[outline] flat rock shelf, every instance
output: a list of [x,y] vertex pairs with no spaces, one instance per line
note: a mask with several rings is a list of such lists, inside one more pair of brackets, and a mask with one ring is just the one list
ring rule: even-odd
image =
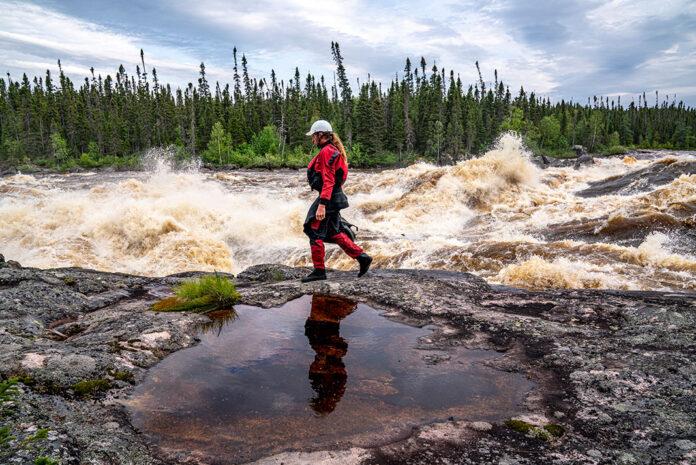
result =
[[[171,294],[170,286],[202,273],[193,272],[157,278],[70,268],[41,270],[0,262],[0,463],[31,464],[42,457],[65,464],[193,464],[236,463],[254,459],[257,465],[318,463],[371,464],[509,463],[530,464],[691,464],[696,462],[696,293],[601,290],[561,290],[537,292],[489,284],[474,275],[459,272],[376,269],[358,280],[354,272],[328,271],[328,280],[303,285],[298,280],[310,270],[271,264],[254,266],[234,277],[243,300],[234,314],[157,313],[150,310],[153,303]],[[145,419],[130,415],[126,404],[150,391],[173,393],[149,413],[169,420],[173,436],[180,434],[183,442],[166,444]],[[151,390],[157,371],[178,358],[211,350],[198,367],[178,365],[168,381]],[[224,435],[233,451],[204,451],[212,436]],[[323,295],[337,300],[338,316],[313,303]],[[241,339],[231,347],[210,345],[230,338]],[[370,334],[391,335],[371,344]],[[429,372],[442,382],[428,386]],[[205,417],[220,419],[220,425],[204,423]],[[429,397],[417,388],[422,380]]]

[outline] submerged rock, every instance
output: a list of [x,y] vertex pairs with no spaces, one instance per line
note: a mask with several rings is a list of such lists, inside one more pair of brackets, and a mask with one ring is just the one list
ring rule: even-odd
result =
[[[437,328],[424,344],[431,348],[463,347],[500,351],[500,357],[489,364],[494,368],[522,372],[540,387],[525,400],[529,415],[518,421],[533,425],[524,435],[500,422],[476,418],[454,419],[414,429],[408,438],[389,444],[344,445],[333,451],[314,451],[310,443],[305,450],[267,458],[264,463],[300,463],[345,458],[353,463],[598,463],[688,463],[693,459],[696,430],[696,402],[693,382],[696,371],[696,294],[648,292],[582,290],[532,291],[489,285],[482,279],[467,273],[418,270],[375,270],[359,280],[352,272],[328,271],[328,280],[306,284],[298,282],[308,269],[259,264],[238,275],[236,283],[244,304],[267,308],[278,306],[304,294],[329,294],[363,302],[418,325],[434,324]],[[188,313],[165,313],[150,311],[152,304],[169,296],[168,286],[181,281],[183,277],[150,278],[72,268],[51,270],[0,267],[0,379],[17,378],[17,391],[3,405],[2,424],[10,438],[0,452],[1,463],[32,463],[41,456],[67,463],[186,463],[187,457],[164,459],[131,424],[119,401],[144,379],[148,369],[170,353],[196,344],[197,330],[209,317]]]
[[595,163],[594,159],[591,155],[585,154],[584,154],[579,156],[579,157],[575,159],[574,168],[575,169],[579,169],[582,165],[587,164],[593,164]]
[[666,158],[641,169],[636,170],[627,174],[610,177],[600,181],[589,183],[589,187],[581,191],[576,192],[576,195],[582,197],[596,197],[606,195],[625,195],[645,191],[647,186],[660,186],[670,183],[681,176],[696,174],[696,161],[681,161],[674,158]]

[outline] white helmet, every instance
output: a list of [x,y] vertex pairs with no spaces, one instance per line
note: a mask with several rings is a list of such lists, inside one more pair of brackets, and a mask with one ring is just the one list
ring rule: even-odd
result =
[[312,124],[310,131],[305,135],[310,136],[318,132],[331,133],[332,129],[331,125],[325,120],[318,120]]

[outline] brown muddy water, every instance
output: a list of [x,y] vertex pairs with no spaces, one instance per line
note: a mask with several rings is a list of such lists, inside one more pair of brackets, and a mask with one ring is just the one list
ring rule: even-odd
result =
[[523,375],[496,371],[483,363],[497,356],[496,352],[467,350],[458,346],[434,351],[427,342],[435,327],[414,327],[382,317],[373,308],[334,296],[316,295],[302,297],[273,310],[239,305],[233,323],[203,327],[200,345],[171,354],[148,372],[148,376],[126,403],[134,423],[156,447],[171,457],[196,457],[210,463],[242,463],[285,451],[376,445],[407,436],[413,426],[454,419],[497,421],[522,413],[524,396],[534,386]]
[[[533,289],[584,288],[691,291],[696,289],[696,155],[692,152],[651,152],[595,159],[596,163],[575,168],[571,164],[543,169],[534,164],[518,138],[506,134],[487,154],[445,168],[423,163],[404,168],[375,172],[351,171],[344,187],[351,205],[343,215],[361,228],[357,241],[375,260],[372,267],[432,269],[473,272],[491,282]],[[76,266],[154,276],[193,270],[239,272],[253,264],[311,265],[308,242],[301,230],[305,212],[316,195],[308,189],[304,171],[236,171],[221,173],[202,172],[194,167],[173,169],[167,161],[167,150],[153,150],[150,170],[143,172],[23,176],[0,177],[0,253],[27,266],[46,267]],[[339,269],[355,269],[356,264],[334,245],[327,246],[327,265]]]

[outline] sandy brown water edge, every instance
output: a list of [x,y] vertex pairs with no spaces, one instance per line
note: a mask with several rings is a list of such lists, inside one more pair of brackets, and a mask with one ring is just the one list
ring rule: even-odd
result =
[[[479,422],[480,418],[457,418],[415,427],[407,435],[385,443],[377,434],[370,443],[313,450],[312,444],[262,459],[258,463],[470,463],[692,463],[696,457],[696,410],[694,378],[696,371],[696,294],[631,291],[567,290],[535,292],[489,284],[468,273],[418,270],[376,270],[359,280],[349,271],[330,271],[328,281],[303,285],[298,280],[308,269],[259,264],[236,276],[244,304],[265,308],[276,307],[306,294],[340,295],[388,312],[393,318],[416,325],[434,325],[438,328],[427,343],[434,348],[460,347],[499,352],[487,365],[498,370],[522,374],[538,386],[527,395],[523,411],[516,417],[536,426],[559,424],[566,432],[558,439],[536,437],[510,429],[503,421]],[[3,265],[0,269],[0,377],[23,376],[14,398],[3,405],[3,423],[11,438],[0,451],[0,463],[31,463],[41,455],[66,463],[219,463],[194,450],[174,455],[149,445],[129,421],[122,404],[154,365],[171,353],[196,344],[196,327],[208,319],[202,315],[153,313],[148,307],[183,277],[151,278],[73,268],[43,270]],[[101,380],[79,394],[79,382]]]

